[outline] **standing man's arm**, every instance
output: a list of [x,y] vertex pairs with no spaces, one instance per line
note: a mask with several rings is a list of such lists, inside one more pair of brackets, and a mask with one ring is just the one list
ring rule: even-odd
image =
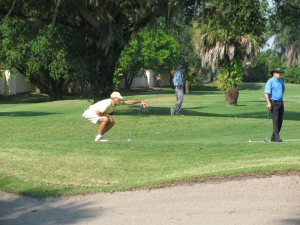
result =
[[282,93],[284,96],[285,90],[285,89],[282,89]]
[[269,97],[269,94],[267,93],[264,94],[264,95],[267,102],[267,106],[270,111],[272,107]]
[[264,95],[267,102],[267,106],[270,111],[272,107],[272,105],[270,101],[270,96],[272,92],[272,83],[271,79],[269,79],[266,84],[264,91]]
[[174,75],[173,79],[173,83],[175,87],[178,86],[178,73],[177,71]]

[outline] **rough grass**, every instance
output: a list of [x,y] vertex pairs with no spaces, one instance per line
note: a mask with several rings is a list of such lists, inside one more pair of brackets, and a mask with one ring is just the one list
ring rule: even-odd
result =
[[[145,99],[149,104],[149,109],[145,110],[138,117],[139,105],[117,107],[114,116],[117,125],[104,137],[110,140],[106,143],[95,143],[93,140],[99,128],[81,117],[82,112],[91,104],[86,100],[69,100],[50,102],[41,96],[41,101],[31,102],[29,96],[22,101],[1,100],[0,111],[0,134],[1,138],[0,153],[0,189],[15,193],[42,197],[63,194],[76,194],[106,191],[126,190],[141,187],[157,186],[168,183],[209,177],[239,174],[260,173],[271,173],[275,171],[300,171],[300,122],[299,85],[287,85],[285,99],[285,118],[281,135],[283,143],[264,143],[267,122],[269,123],[268,140],[272,129],[271,119],[267,121],[267,110],[263,94],[264,84],[244,84],[241,89],[237,107],[228,107],[223,93],[217,91],[213,85],[205,85],[204,90],[185,95],[182,112],[184,117],[170,116],[170,109],[175,103],[175,94],[169,90],[121,92],[128,99]],[[131,135],[131,143],[125,140],[130,136],[136,119],[138,121],[135,132]]]

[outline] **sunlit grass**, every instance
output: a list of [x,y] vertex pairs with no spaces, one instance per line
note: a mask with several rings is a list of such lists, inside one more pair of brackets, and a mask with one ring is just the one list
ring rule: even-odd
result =
[[[82,113],[90,104],[87,100],[69,100],[54,102],[12,102],[2,101],[0,107],[0,134],[1,138],[0,153],[0,188],[5,191],[36,196],[48,196],[60,194],[72,194],[105,191],[123,190],[142,186],[213,175],[286,170],[300,170],[300,125],[299,85],[287,85],[285,99],[285,118],[281,135],[283,143],[263,142],[266,134],[267,110],[263,94],[263,84],[244,84],[241,89],[237,107],[228,107],[223,94],[215,90],[214,85],[208,85],[201,91],[185,95],[182,112],[184,117],[169,116],[170,109],[175,103],[175,95],[172,90],[157,92],[124,92],[125,99],[144,99],[149,103],[149,109],[145,110],[138,116],[139,106],[119,106],[114,113],[116,125],[105,137],[110,141],[106,143],[97,143],[93,141],[99,127],[80,117]],[[130,136],[136,119],[138,121],[130,142],[125,139]],[[270,139],[272,125],[270,119],[268,139]]]

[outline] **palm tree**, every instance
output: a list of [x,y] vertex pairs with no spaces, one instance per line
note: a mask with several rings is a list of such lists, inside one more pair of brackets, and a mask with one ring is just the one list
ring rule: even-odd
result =
[[279,32],[275,35],[274,42],[275,50],[276,50],[281,53],[280,54],[281,59],[285,64],[285,65],[289,67],[289,66],[300,63],[300,33],[299,29],[295,29],[294,27],[288,26],[282,26],[281,24],[281,32]]
[[299,30],[300,26],[299,21],[300,17],[299,12],[300,8],[300,4],[299,0],[292,0],[286,1],[280,0],[276,0],[274,7],[270,9],[269,24],[269,30],[275,37],[274,41],[275,51],[280,55],[281,59],[288,67],[292,65],[300,63],[300,32]]
[[202,18],[201,20],[195,21],[192,31],[193,37],[194,50],[202,57],[202,67],[209,68],[214,72],[219,65],[222,64],[222,72],[218,78],[218,88],[222,91],[226,93],[226,100],[228,100],[230,105],[236,105],[238,96],[238,85],[242,83],[243,67],[243,62],[246,57],[256,57],[258,54],[258,49],[264,42],[262,35],[265,26],[263,25],[264,20],[259,0],[227,0],[220,2],[211,2],[210,5],[206,4],[208,8],[203,10],[210,12],[211,18],[208,20]]

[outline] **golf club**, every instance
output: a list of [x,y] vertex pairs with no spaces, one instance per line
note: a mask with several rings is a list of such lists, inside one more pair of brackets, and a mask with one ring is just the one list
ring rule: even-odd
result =
[[264,142],[268,142],[267,137],[268,131],[269,119],[270,111],[268,108],[267,120],[267,124],[266,128],[267,126],[266,131],[266,137],[264,141]]
[[[137,118],[135,122],[134,127],[129,138],[127,138],[127,141],[130,141],[133,133],[135,129],[138,119],[138,118]],[[138,117],[140,117],[139,116],[141,113],[143,108],[143,104],[142,104],[140,109],[139,112]]]

